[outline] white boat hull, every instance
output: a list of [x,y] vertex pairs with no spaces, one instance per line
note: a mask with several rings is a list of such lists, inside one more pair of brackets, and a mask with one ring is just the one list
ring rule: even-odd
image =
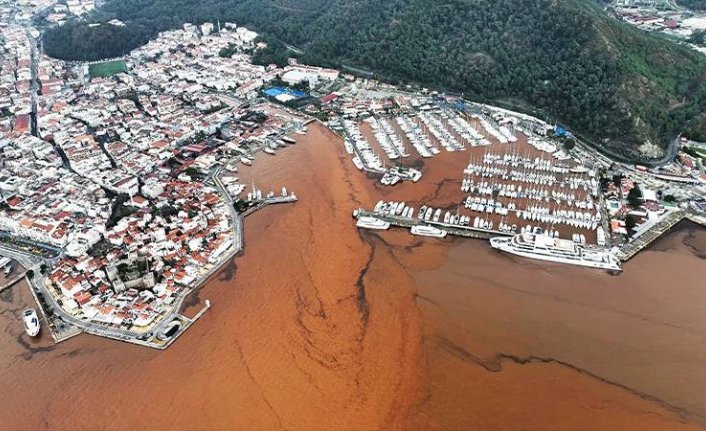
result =
[[617,271],[622,271],[622,268],[616,262],[603,262],[588,260],[580,258],[571,258],[553,255],[549,255],[537,253],[533,253],[512,247],[511,238],[502,237],[498,238],[490,238],[491,247],[507,253],[527,258],[552,262],[581,266],[598,269]]
[[411,228],[411,232],[413,235],[429,237],[438,238],[445,238],[447,234],[446,231],[429,226],[416,225]]
[[357,220],[356,227],[374,230],[386,230],[390,227],[390,223],[373,217],[362,217]]
[[33,309],[29,309],[25,311],[23,317],[23,321],[25,329],[27,333],[30,337],[34,337],[38,335],[40,330],[40,324],[39,319],[35,310]]

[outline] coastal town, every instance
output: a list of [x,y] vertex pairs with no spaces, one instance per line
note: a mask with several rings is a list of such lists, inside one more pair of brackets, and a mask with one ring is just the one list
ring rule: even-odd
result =
[[644,31],[661,33],[688,45],[699,52],[706,53],[706,47],[704,43],[704,37],[706,30],[706,15],[701,11],[691,10],[680,5],[676,2],[667,0],[613,0],[608,7],[616,17],[633,26]]
[[464,166],[453,174],[458,184],[457,199],[442,208],[381,200],[374,208],[352,208],[358,227],[384,230],[392,226],[408,228],[416,235],[441,238],[453,236],[490,239],[493,247],[503,249],[507,243],[493,238],[551,239],[553,245],[579,250],[597,268],[614,270],[685,216],[703,224],[706,184],[701,144],[685,142],[673,162],[654,167],[617,163],[580,141],[562,125],[422,88],[395,86],[336,70],[304,65],[292,60],[285,66],[253,64],[252,53],[266,48],[255,32],[233,23],[184,24],[180,29],[165,32],[123,58],[89,64],[54,60],[43,54],[40,33],[31,20],[39,13],[51,24],[59,24],[70,15],[80,16],[95,7],[93,0],[76,0],[57,5],[54,1],[0,3],[0,21],[11,23],[0,28],[3,79],[0,83],[0,239],[0,254],[19,262],[55,341],[59,342],[83,332],[160,349],[166,348],[210,306],[192,318],[179,314],[185,298],[243,250],[243,218],[269,205],[295,203],[299,197],[287,189],[264,191],[239,179],[239,171],[283,152],[307,132],[307,125],[316,120],[337,133],[351,164],[385,188],[424,181],[425,165],[451,152]]

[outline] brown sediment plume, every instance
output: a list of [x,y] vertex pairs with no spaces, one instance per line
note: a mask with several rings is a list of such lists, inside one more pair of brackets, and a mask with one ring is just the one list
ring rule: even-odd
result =
[[494,252],[482,241],[419,239],[402,230],[376,233],[355,230],[351,212],[355,207],[371,207],[379,199],[449,205],[459,198],[457,178],[467,160],[463,154],[443,154],[424,165],[425,180],[382,190],[357,171],[343,151],[340,140],[320,125],[311,125],[307,137],[295,136],[299,143],[238,172],[244,184],[254,179],[263,192],[285,186],[301,198],[295,205],[267,208],[245,220],[246,252],[194,296],[194,302],[210,299],[213,307],[164,353],[83,335],[54,347],[44,333],[40,340],[28,340],[16,315],[32,300],[24,285],[0,297],[0,356],[0,386],[11,395],[0,403],[1,429],[121,429],[376,430],[526,430],[695,429],[704,408],[703,336],[704,296],[696,286],[663,286],[670,278],[654,273],[661,265],[697,281],[704,264],[677,240],[675,252],[650,251],[630,262],[621,276],[511,258]]

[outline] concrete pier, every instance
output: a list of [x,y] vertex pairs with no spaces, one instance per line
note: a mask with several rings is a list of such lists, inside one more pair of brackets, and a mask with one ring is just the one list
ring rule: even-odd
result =
[[296,202],[299,199],[291,194],[287,196],[277,196],[263,199],[259,201],[253,206],[249,208],[241,214],[241,217],[246,217],[270,205],[283,204]]
[[646,231],[641,235],[622,247],[616,255],[619,258],[624,262],[628,261],[678,223],[686,218],[687,214],[683,211],[679,210],[675,210],[661,219],[653,226]]
[[475,228],[471,226],[462,226],[438,222],[421,220],[415,217],[410,218],[393,215],[386,215],[363,209],[358,209],[358,214],[357,218],[367,216],[376,218],[387,222],[394,226],[405,228],[410,228],[417,225],[427,225],[436,227],[445,231],[450,235],[478,239],[489,239],[498,236],[512,236],[512,233]]

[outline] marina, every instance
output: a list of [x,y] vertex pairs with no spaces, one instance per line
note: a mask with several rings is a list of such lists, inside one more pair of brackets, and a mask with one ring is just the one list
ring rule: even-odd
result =
[[[479,110],[469,113],[426,99],[427,104],[395,98],[397,111],[377,114],[358,121],[342,120],[347,134],[355,138],[344,140],[346,150],[363,168],[391,163],[397,168],[414,162],[417,169],[444,152],[468,159],[458,180],[460,196],[432,207],[420,201],[413,206],[391,200],[381,201],[373,208],[357,208],[353,215],[359,220],[358,227],[379,230],[395,227],[408,228],[413,235],[443,238],[447,235],[483,239],[500,238],[490,243],[496,248],[519,255],[512,238],[538,238],[542,244],[527,257],[618,271],[622,270],[622,263],[629,260],[681,220],[695,214],[649,203],[644,214],[624,207],[629,214],[615,214],[615,202],[621,200],[625,204],[630,187],[636,188],[637,181],[618,176],[607,177],[606,167],[597,162],[574,155],[546,135],[546,127],[513,117],[511,113]],[[620,235],[623,219],[642,217],[643,221],[626,236]],[[546,247],[554,249],[550,244],[558,244],[556,257],[544,255]],[[383,185],[396,186],[387,172],[382,179]],[[558,257],[567,250],[577,259]],[[620,178],[618,194],[612,184]],[[381,156],[375,150],[376,146],[382,149]],[[413,155],[406,148],[416,149]]]

